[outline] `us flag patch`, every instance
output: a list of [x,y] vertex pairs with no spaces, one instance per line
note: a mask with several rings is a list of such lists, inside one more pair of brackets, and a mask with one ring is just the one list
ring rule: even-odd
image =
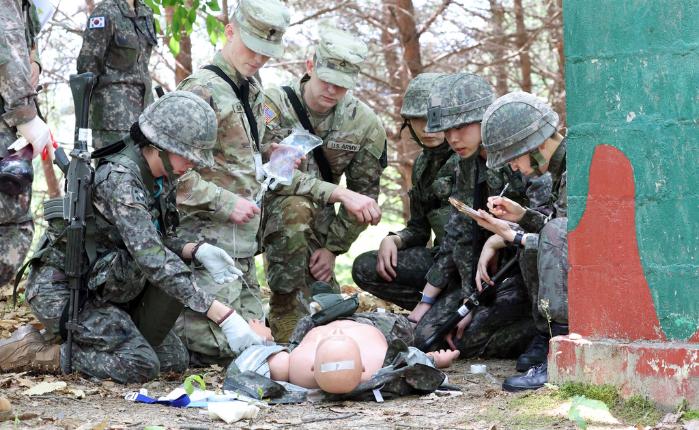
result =
[[94,17],[90,17],[89,22],[88,28],[91,29],[105,28],[105,22],[106,20],[104,16],[96,16]]
[[269,124],[277,115],[272,108],[265,104],[263,108],[264,118],[265,120],[265,124]]

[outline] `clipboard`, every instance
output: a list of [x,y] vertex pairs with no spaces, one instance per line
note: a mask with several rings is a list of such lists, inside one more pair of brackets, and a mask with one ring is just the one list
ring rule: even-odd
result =
[[449,203],[462,213],[472,218],[477,219],[484,219],[478,212],[471,207],[465,204],[459,200],[453,197],[449,197]]

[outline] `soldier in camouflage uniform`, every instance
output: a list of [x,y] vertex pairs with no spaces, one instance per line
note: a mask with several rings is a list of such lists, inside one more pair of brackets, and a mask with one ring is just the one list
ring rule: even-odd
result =
[[[95,155],[100,159],[92,189],[92,202],[85,243],[91,269],[87,276],[88,291],[82,293],[81,308],[71,350],[72,368],[92,377],[113,379],[122,383],[141,382],[154,378],[162,371],[184,371],[188,364],[187,350],[171,329],[183,305],[217,322],[223,331],[232,350],[238,351],[263,341],[241,316],[198,287],[189,269],[182,259],[194,259],[205,267],[220,282],[229,281],[238,273],[231,258],[221,249],[206,243],[189,243],[173,234],[178,221],[171,181],[194,165],[214,166],[210,150],[215,141],[216,121],[214,111],[201,99],[187,92],[171,92],[148,107],[132,127],[129,135]],[[25,297],[35,315],[45,324],[48,336],[63,336],[63,316],[70,292],[64,272],[66,241],[61,199],[47,201],[45,213],[50,224],[43,245],[33,258]],[[17,329],[11,338],[0,341],[0,372],[31,370],[55,373],[65,371],[68,344],[49,343],[33,326]],[[177,304],[173,317],[169,308]]]
[[[310,286],[314,281],[328,282],[337,287],[334,277],[334,257],[347,251],[368,223],[377,224],[380,218],[380,212],[376,203],[379,191],[380,176],[386,165],[386,134],[378,117],[368,106],[346,91],[356,85],[360,67],[367,54],[367,46],[354,35],[332,28],[323,28],[319,31],[321,38],[313,58],[306,61],[306,75],[288,87],[276,87],[266,90],[264,110],[268,141],[279,141],[296,128],[306,128],[323,139],[323,143],[301,168],[309,177],[322,177],[326,181],[336,185],[345,174],[348,189],[366,197],[364,208],[354,220],[345,204],[337,214],[333,207],[316,203],[302,196],[288,196],[288,187],[271,195],[267,203],[262,240],[268,263],[267,278],[272,294],[270,301],[270,322],[275,339],[282,342],[286,341],[300,318],[308,314]],[[298,103],[295,110],[290,93]],[[305,117],[309,123],[304,127]]]
[[142,0],[103,0],[93,11],[89,18],[83,36],[83,44],[77,60],[77,73],[92,72],[98,77],[98,82],[92,95],[90,114],[90,123],[93,130],[93,144],[96,149],[101,148],[121,138],[136,120],[145,107],[153,101],[150,76],[148,69],[151,52],[157,42],[153,12]]
[[[283,53],[282,37],[289,23],[289,10],[276,0],[242,0],[225,29],[227,41],[222,50],[214,56],[212,63],[222,75],[207,68],[198,70],[180,83],[179,89],[189,91],[212,103],[218,122],[214,152],[215,168],[191,170],[181,178],[178,185],[178,206],[183,214],[179,233],[191,242],[207,241],[219,246],[235,259],[236,265],[242,272],[241,278],[218,285],[202,267],[195,267],[194,274],[199,286],[222,302],[235,308],[245,319],[264,319],[254,259],[258,246],[256,237],[260,222],[260,209],[253,203],[264,178],[261,174],[261,140],[265,130],[262,115],[263,94],[260,83],[253,77],[271,56],[278,57]],[[193,363],[228,362],[236,355],[230,348],[223,332],[206,317],[190,309],[185,309],[176,323],[176,331],[191,353]],[[249,108],[251,116],[245,114]]]
[[[486,266],[497,250],[510,243],[523,248],[520,262],[532,302],[534,319],[538,333],[527,350],[517,361],[518,371],[528,370],[526,374],[506,378],[502,388],[511,391],[540,388],[547,380],[547,365],[548,341],[551,336],[568,334],[567,263],[567,239],[566,140],[557,130],[559,118],[549,105],[531,94],[523,92],[514,92],[500,98],[488,108],[484,115],[482,133],[483,142],[488,154],[487,165],[493,169],[509,164],[512,169],[526,176],[538,176],[547,171],[552,177],[553,188],[546,212],[523,206],[506,198],[492,197],[488,198],[488,208],[494,216],[482,211],[484,218],[479,224],[496,234],[484,250],[479,262],[479,277],[488,278]],[[519,224],[521,231],[498,218]]]
[[[31,157],[43,151],[50,139],[49,127],[38,117],[35,101],[39,67],[35,41],[39,28],[36,12],[28,0],[0,0],[0,66],[0,235],[2,239],[0,247],[0,288],[12,279],[24,260],[31,244],[34,228],[30,209],[33,172]],[[27,139],[34,150],[15,148],[18,152],[13,155],[11,146],[18,138],[18,131]]]
[[[410,200],[410,218],[405,228],[384,238],[378,250],[365,253],[356,258],[352,267],[352,278],[358,286],[378,297],[396,304],[406,309],[413,309],[420,299],[420,294],[425,283],[425,276],[433,263],[444,235],[444,231],[451,209],[448,198],[451,193],[453,182],[454,165],[446,162],[454,153],[444,138],[444,132],[426,133],[428,99],[433,83],[442,74],[432,73],[422,73],[410,82],[404,95],[401,115],[404,119],[402,130],[407,128],[414,142],[424,150],[415,160],[412,173],[412,187],[408,193]],[[426,248],[433,231],[435,235],[433,248]]]
[[[459,158],[456,164],[455,178],[451,196],[474,208],[483,208],[489,193],[501,191],[491,188],[491,183],[503,186],[503,180],[493,181],[493,174],[487,171],[481,150],[480,125],[485,109],[496,99],[492,86],[479,76],[463,73],[438,78],[432,90],[429,103],[427,132],[445,131],[447,140]],[[421,344],[449,319],[474,288],[474,264],[485,239],[483,232],[466,216],[452,207],[441,246],[426,276],[427,283],[422,293],[422,299],[408,317],[417,323],[415,332],[416,344]],[[446,339],[451,347],[460,349],[462,357],[485,356],[509,357],[518,355],[530,340],[532,331],[528,298],[519,274],[514,273],[498,286],[492,306],[479,306],[461,321],[456,332],[456,339],[451,335]]]

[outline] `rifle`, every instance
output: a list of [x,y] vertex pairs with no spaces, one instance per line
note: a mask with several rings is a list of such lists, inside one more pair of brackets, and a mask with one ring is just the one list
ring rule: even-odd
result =
[[73,334],[78,327],[78,322],[80,307],[80,291],[86,287],[86,276],[89,270],[89,259],[85,251],[85,238],[87,226],[87,211],[91,201],[91,187],[94,177],[94,171],[91,165],[91,158],[88,148],[88,144],[91,140],[91,131],[88,127],[88,119],[91,94],[96,81],[95,74],[88,72],[78,75],[71,75],[70,80],[70,86],[74,101],[76,122],[75,129],[75,141],[74,148],[70,154],[71,159],[68,164],[67,158],[62,150],[56,158],[56,163],[60,166],[62,161],[66,173],[66,191],[63,201],[63,216],[66,221],[67,243],[65,258],[65,273],[67,277],[70,294],[67,306],[67,317],[65,324],[67,348],[66,367],[68,373],[72,372],[72,350]]
[[516,255],[505,264],[491,279],[495,285],[488,284],[484,281],[481,281],[482,291],[476,290],[469,296],[461,307],[431,336],[418,347],[421,351],[428,351],[431,346],[438,340],[442,338],[448,333],[465,317],[478,306],[482,304],[482,299],[492,291],[518,259],[519,250]]

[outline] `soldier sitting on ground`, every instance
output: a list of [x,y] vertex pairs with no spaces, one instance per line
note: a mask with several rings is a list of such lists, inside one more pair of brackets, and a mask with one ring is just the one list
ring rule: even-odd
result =
[[[49,225],[42,247],[33,257],[25,298],[33,312],[46,327],[46,336],[59,338],[57,342],[50,342],[31,326],[20,328],[8,339],[0,341],[0,372],[28,370],[55,373],[66,372],[66,354],[72,355],[72,368],[91,377],[110,378],[122,383],[141,382],[157,377],[160,371],[184,371],[188,366],[187,350],[171,329],[183,305],[207,317],[221,328],[232,350],[238,352],[263,340],[240,315],[198,287],[184,259],[198,261],[218,279],[230,279],[236,270],[232,259],[221,249],[207,243],[189,243],[173,235],[178,222],[172,182],[191,166],[213,166],[211,148],[215,141],[217,123],[213,109],[200,98],[190,93],[180,91],[167,94],[146,109],[131,127],[130,135],[92,156],[100,159],[92,188],[91,218],[88,222],[85,246],[91,264],[87,279],[88,291],[81,292],[80,312],[70,352],[67,343],[60,344],[70,292],[64,271],[66,241],[61,198],[47,203],[45,213]],[[265,332],[259,325],[255,328],[264,336]]]
[[[496,99],[493,87],[480,76],[464,73],[440,77],[433,87],[429,102],[427,132],[445,132],[447,142],[457,154],[455,178],[451,195],[469,206],[480,208],[485,207],[487,195],[501,190],[492,186],[488,176],[498,172],[487,172],[481,146],[480,129],[484,111]],[[482,229],[453,207],[448,222],[444,228],[445,235],[434,263],[427,273],[421,300],[408,317],[417,324],[415,332],[416,344],[420,345],[432,336],[455,312],[474,289],[474,269],[483,242]],[[518,273],[512,273],[498,286],[492,306],[479,306],[460,323],[454,335],[450,334],[446,339],[450,347],[461,351],[461,357],[485,356],[506,357],[516,356],[524,350],[534,331],[530,321],[528,296]],[[521,191],[515,188],[514,193],[522,199]],[[501,187],[505,184],[500,180],[496,183]]]
[[[552,211],[546,213],[523,206],[505,197],[489,196],[487,206],[492,215],[482,210],[478,224],[496,234],[486,242],[479,260],[476,281],[483,279],[490,283],[487,267],[499,250],[510,244],[523,248],[519,263],[531,298],[537,333],[526,352],[517,359],[517,370],[528,373],[507,378],[503,384],[504,390],[513,391],[541,388],[547,381],[547,357],[550,336],[568,334],[567,247],[567,199],[566,138],[557,131],[559,117],[548,104],[529,93],[515,91],[500,98],[488,108],[483,119],[482,138],[488,155],[487,165],[493,169],[509,164],[512,169],[526,176],[539,176],[549,172],[553,182],[553,190],[548,205]],[[503,220],[518,223],[522,232]]]
[[[406,309],[413,309],[420,301],[420,293],[425,284],[425,276],[433,263],[444,237],[444,227],[447,223],[451,209],[448,199],[453,186],[454,165],[446,162],[454,154],[442,132],[426,133],[428,99],[433,83],[442,74],[432,73],[422,73],[412,80],[406,90],[401,111],[404,122],[401,130],[408,129],[412,140],[423,149],[414,163],[412,173],[412,186],[409,192],[410,218],[405,228],[395,233],[391,232],[382,240],[378,250],[365,253],[356,258],[352,267],[352,279],[362,289],[380,298],[396,304]],[[426,247],[433,231],[435,235],[432,248]]]

